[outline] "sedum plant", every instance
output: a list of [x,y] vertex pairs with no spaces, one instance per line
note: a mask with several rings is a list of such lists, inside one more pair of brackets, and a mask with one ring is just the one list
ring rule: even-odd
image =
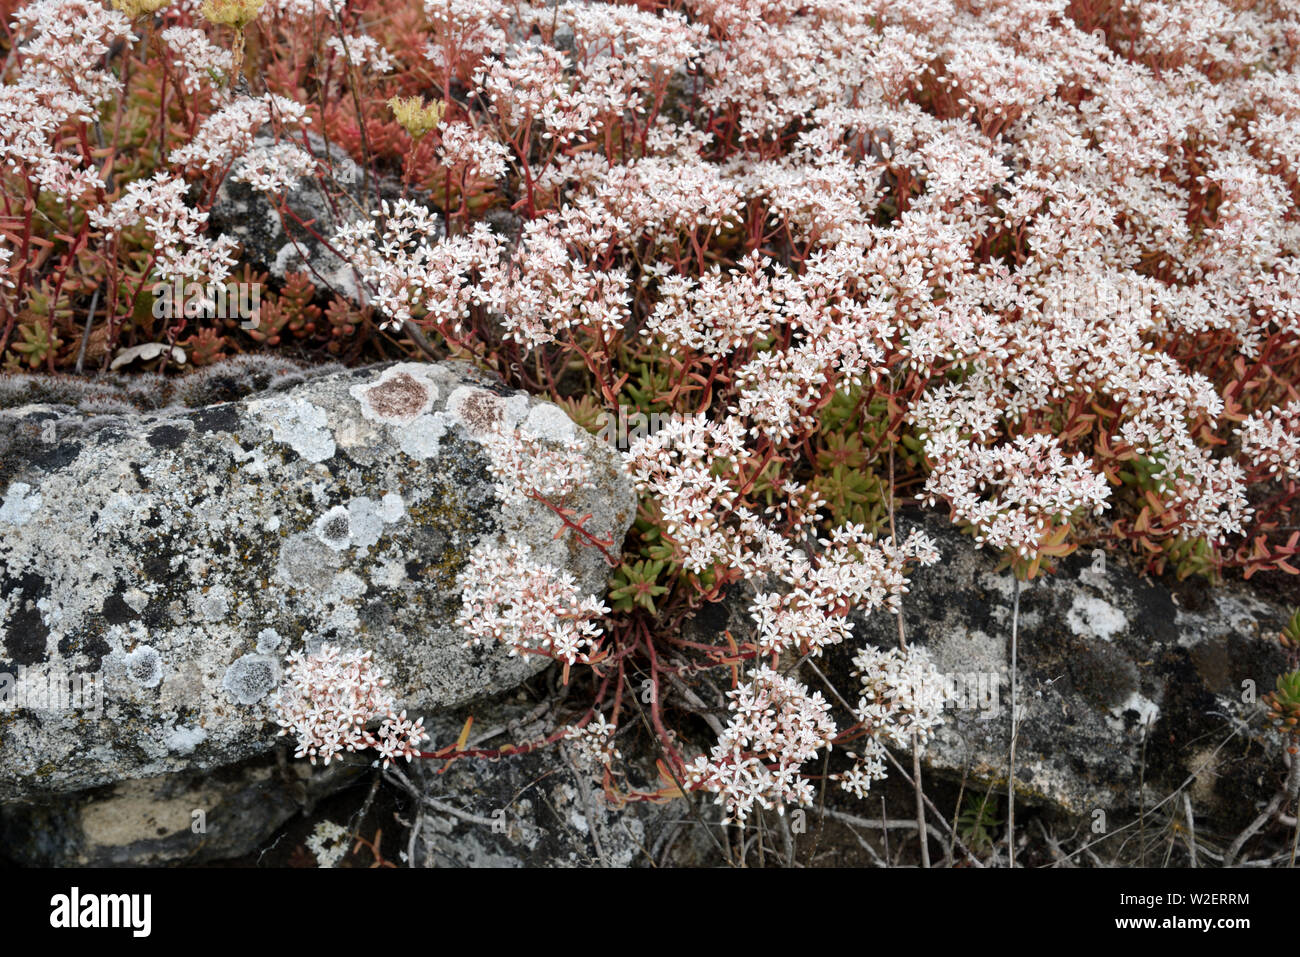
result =
[[[619,800],[707,790],[732,818],[810,801],[813,757],[853,740],[853,765],[836,783],[859,794],[880,778],[884,745],[923,741],[942,707],[917,690],[933,678],[923,655],[859,652],[863,704],[837,710],[795,665],[854,640],[851,612],[896,613],[912,569],[940,559],[924,536],[896,537],[895,511],[905,504],[935,506],[1026,579],[1081,546],[1123,549],[1152,571],[1213,577],[1296,570],[1300,440],[1300,21],[1291,3],[1004,0],[650,0],[204,1],[0,0],[7,30],[0,102],[0,364],[59,372],[109,366],[124,349],[161,342],[201,364],[235,353],[289,348],[324,358],[465,357],[564,407],[593,432],[630,411],[662,426],[618,442],[641,501],[622,555],[590,535],[567,498],[585,479],[575,449],[540,435],[502,434],[488,439],[499,495],[547,502],[579,546],[599,548],[615,569],[609,596],[583,596],[554,570],[497,542],[472,558],[463,619],[470,638],[556,658],[591,689],[590,706],[546,740],[581,742]],[[311,231],[353,271],[347,289],[308,269],[272,283],[209,215],[225,180],[261,193],[280,222]],[[174,281],[268,284],[255,328],[205,313],[156,319],[152,287]],[[611,736],[641,704],[640,681],[651,685],[644,716],[663,752],[658,790],[618,778]],[[716,748],[689,754],[671,726],[687,689],[727,719]],[[686,621],[736,594],[753,628],[700,641],[683,637]],[[295,213],[294,192],[308,180],[355,217],[326,236]],[[334,180],[331,147],[360,164],[361,184]],[[402,754],[450,757],[487,753],[458,744],[420,753],[414,743]],[[355,706],[350,743],[385,709]]]

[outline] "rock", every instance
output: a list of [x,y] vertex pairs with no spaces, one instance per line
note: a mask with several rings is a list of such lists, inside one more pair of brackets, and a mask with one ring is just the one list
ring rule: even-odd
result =
[[[1280,743],[1247,692],[1263,695],[1287,666],[1277,638],[1289,610],[1257,596],[1248,584],[1186,582],[1175,589],[1134,573],[1119,556],[1084,552],[1064,559],[1057,572],[1022,585],[1018,639],[1018,704],[1020,715],[1016,776],[1019,798],[1077,815],[1150,806],[1190,779],[1198,812],[1254,817],[1256,798],[1268,799],[1280,784],[1283,768]],[[1005,789],[1010,720],[1009,674],[1013,579],[1009,571],[995,572],[996,556],[978,549],[940,516],[929,515],[921,525],[940,544],[941,563],[915,572],[902,605],[908,643],[925,647],[960,699],[947,709],[945,724],[922,757],[932,773],[967,779],[967,787]],[[883,648],[898,643],[895,618],[878,613],[858,622],[855,634]],[[848,674],[852,650],[841,646],[830,653],[829,674],[844,696],[856,699],[856,681]],[[1236,730],[1242,737],[1216,755],[1215,748]]]
[[304,762],[293,762],[281,770],[273,759],[263,757],[212,772],[168,774],[146,779],[125,780],[104,788],[73,794],[51,803],[0,806],[0,840],[10,863],[38,867],[76,867],[190,865],[235,858],[260,849],[284,823],[325,796],[360,779],[367,767],[340,763],[314,769]]
[[[598,767],[587,763],[571,744],[563,742],[499,759],[398,763],[393,769],[377,770],[360,755],[347,755],[325,768],[287,759],[292,749],[282,742],[278,755],[264,755],[208,772],[179,772],[62,795],[58,801],[0,805],[0,836],[5,864],[23,866],[125,866],[192,865],[254,857],[259,866],[301,866],[309,860],[303,838],[319,830],[381,827],[397,839],[388,850],[393,861],[418,866],[649,866],[650,860],[677,865],[716,864],[710,840],[677,801],[662,804],[634,802],[618,809],[606,803]],[[474,716],[472,746],[493,747],[539,740],[562,724],[566,698],[556,666],[529,679],[523,687],[428,717],[433,748],[456,741],[469,716]],[[626,732],[618,740],[630,752],[612,762],[619,786],[653,787],[655,750]],[[376,778],[385,779],[367,826],[358,811],[371,805]],[[345,866],[365,866],[369,851],[349,854]],[[714,808],[704,806],[702,818],[715,822]],[[352,851],[354,841],[345,838],[340,851]],[[334,865],[315,856],[317,866]]]
[[[89,416],[127,414],[139,411],[158,411],[169,407],[194,408],[235,400],[259,391],[283,389],[302,382],[308,376],[342,371],[344,367],[337,364],[326,364],[308,368],[288,360],[260,354],[231,357],[181,376],[168,376],[156,373],[118,374],[112,373],[89,376],[0,373],[0,409],[12,409],[27,405],[68,406]],[[9,432],[0,432],[0,452],[8,447],[12,440],[22,442],[22,435],[11,436]],[[0,419],[0,426],[10,430],[17,419]]]
[[[539,749],[496,759],[464,759],[447,766],[417,762],[397,767],[425,802],[419,814],[412,867],[646,867],[670,850],[675,864],[700,863],[708,858],[708,838],[693,822],[682,822],[690,816],[680,800],[663,803],[632,802],[618,808],[610,805],[601,786],[601,765],[588,763],[571,743],[563,741]],[[556,730],[555,715],[541,716],[522,695],[500,699],[474,712],[475,728],[509,729],[505,733],[478,746],[489,748],[506,743],[538,740]],[[611,763],[619,787],[655,788],[655,751],[633,735],[619,735],[618,746],[627,751]],[[454,742],[464,719],[459,715],[438,715],[432,729],[435,742]]]
[[[1081,552],[1060,561],[1057,572],[1022,585],[1018,642],[1018,708],[1020,715],[1016,777],[1019,800],[1071,815],[1089,815],[1095,810],[1134,812],[1143,801],[1149,808],[1187,782],[1197,811],[1239,826],[1278,790],[1285,772],[1280,740],[1249,696],[1267,693],[1287,666],[1277,636],[1300,597],[1293,588],[1294,604],[1281,604],[1250,582],[1154,581],[1132,570],[1121,555]],[[927,648],[955,701],[945,709],[945,722],[921,756],[929,783],[947,780],[980,794],[991,783],[997,796],[1005,791],[1010,718],[1009,675],[1013,579],[990,551],[978,549],[941,514],[899,516],[900,537],[919,526],[938,543],[942,557],[936,566],[914,570],[902,606],[908,644]],[[842,698],[857,702],[858,681],[851,673],[851,658],[865,642],[884,649],[898,645],[895,617],[879,612],[856,617],[854,641],[828,650],[820,666]],[[745,588],[734,587],[721,602],[704,607],[684,625],[684,638],[715,645],[726,630],[741,642],[753,635]],[[800,679],[829,699],[842,726],[849,720],[838,699],[805,664]]]
[[0,801],[21,800],[179,771],[193,771],[230,764],[265,752],[275,741],[269,706],[285,654],[325,642],[372,649],[400,704],[419,714],[511,688],[546,661],[511,657],[503,647],[465,648],[454,619],[461,605],[455,578],[476,543],[514,536],[544,561],[571,572],[587,593],[602,594],[609,570],[597,550],[577,544],[552,510],[537,502],[500,503],[477,430],[486,416],[513,422],[532,416],[553,430],[569,429],[590,462],[594,487],[573,493],[564,504],[590,517],[586,529],[617,544],[633,518],[636,502],[616,452],[575,427],[553,406],[507,390],[466,364],[405,364],[308,377],[287,389],[203,408],[89,416],[49,402],[0,412],[0,766]]
[[[370,179],[371,195],[365,195],[362,169],[341,147],[313,133],[306,134],[308,150],[318,161],[328,188],[316,177],[305,177],[283,197],[287,207],[305,226],[288,216],[282,217],[264,194],[227,176],[220,186],[209,215],[212,232],[231,236],[242,245],[243,259],[263,265],[280,281],[293,272],[306,272],[315,284],[325,286],[359,304],[366,300],[358,286],[353,268],[328,249],[317,235],[328,240],[337,228],[369,214],[378,204],[378,200],[393,200],[403,195],[401,185],[389,179]],[[255,137],[253,147],[275,146],[275,137],[267,131]]]

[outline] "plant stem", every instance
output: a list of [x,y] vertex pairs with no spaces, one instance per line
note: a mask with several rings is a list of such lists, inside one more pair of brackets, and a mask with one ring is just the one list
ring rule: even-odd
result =
[[1017,686],[1017,658],[1019,604],[1021,583],[1019,577],[1013,577],[1013,615],[1012,619],[1010,681],[1011,699],[1011,723],[1008,762],[1008,783],[1007,787],[1008,803],[1007,832],[1008,856],[1009,867],[1015,867],[1015,844],[1014,840],[1015,828],[1015,756],[1018,731]]

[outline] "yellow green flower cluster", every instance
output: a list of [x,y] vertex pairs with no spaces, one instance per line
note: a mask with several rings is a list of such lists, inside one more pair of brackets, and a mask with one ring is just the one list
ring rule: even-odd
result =
[[412,138],[418,139],[438,126],[445,114],[446,106],[443,101],[434,101],[427,106],[420,96],[406,98],[398,97],[391,98],[388,103],[397,121]]

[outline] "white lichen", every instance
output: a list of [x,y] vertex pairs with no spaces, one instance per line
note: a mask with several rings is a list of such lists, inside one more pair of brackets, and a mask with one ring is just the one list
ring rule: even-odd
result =
[[1066,616],[1067,624],[1076,635],[1108,641],[1128,627],[1127,618],[1121,610],[1099,598],[1076,594],[1072,605]]
[[237,702],[242,705],[251,705],[260,700],[278,686],[280,679],[280,669],[278,661],[272,656],[257,654],[249,654],[236,659],[225,672],[222,683],[223,689]]
[[276,651],[283,640],[277,630],[273,628],[265,628],[258,632],[257,638],[256,649],[259,653],[268,654]]
[[520,394],[504,398],[486,389],[472,386],[460,386],[451,393],[447,401],[446,414],[472,437],[477,438],[495,433],[498,426],[511,427],[516,424],[528,414],[529,400],[526,395]]
[[441,440],[446,433],[450,422],[449,418],[443,413],[437,413],[430,415],[422,415],[401,429],[397,436],[399,449],[411,458],[422,461],[436,456],[439,451]]
[[353,386],[348,393],[360,403],[362,415],[366,420],[382,425],[407,425],[431,410],[439,392],[430,377],[430,367],[415,363],[401,363],[386,370],[375,382]]
[[544,403],[536,405],[529,413],[525,423],[526,429],[540,438],[557,442],[567,442],[575,436],[575,424],[558,406]]
[[0,522],[18,526],[25,525],[40,508],[43,500],[40,492],[34,491],[28,483],[16,482],[11,485],[0,509]]
[[350,531],[350,544],[355,547],[366,549],[378,542],[385,523],[380,511],[379,503],[367,497],[359,497],[352,500],[347,507]]
[[188,727],[176,726],[168,731],[163,742],[167,749],[178,754],[185,755],[192,753],[208,736],[206,731],[199,727]]
[[405,503],[401,495],[393,492],[389,492],[382,495],[381,502],[380,515],[385,523],[395,523],[401,520],[406,514]]
[[146,645],[141,645],[125,656],[123,663],[127,674],[135,683],[145,688],[155,688],[163,681],[164,674],[161,656],[154,647]]
[[1155,724],[1161,710],[1158,705],[1135,690],[1128,697],[1125,701],[1111,709],[1110,716],[1107,720],[1114,729],[1124,731],[1126,723],[1124,716],[1129,711],[1135,712],[1137,716],[1136,727],[1141,730]]
[[270,428],[275,440],[286,444],[305,460],[312,462],[321,462],[335,455],[336,447],[329,425],[329,418],[324,410],[310,402],[300,399],[276,398],[250,403],[249,409],[263,424]]
[[324,544],[332,549],[339,551],[346,549],[351,544],[352,536],[350,513],[348,509],[342,506],[335,506],[319,518],[314,527],[316,537]]

